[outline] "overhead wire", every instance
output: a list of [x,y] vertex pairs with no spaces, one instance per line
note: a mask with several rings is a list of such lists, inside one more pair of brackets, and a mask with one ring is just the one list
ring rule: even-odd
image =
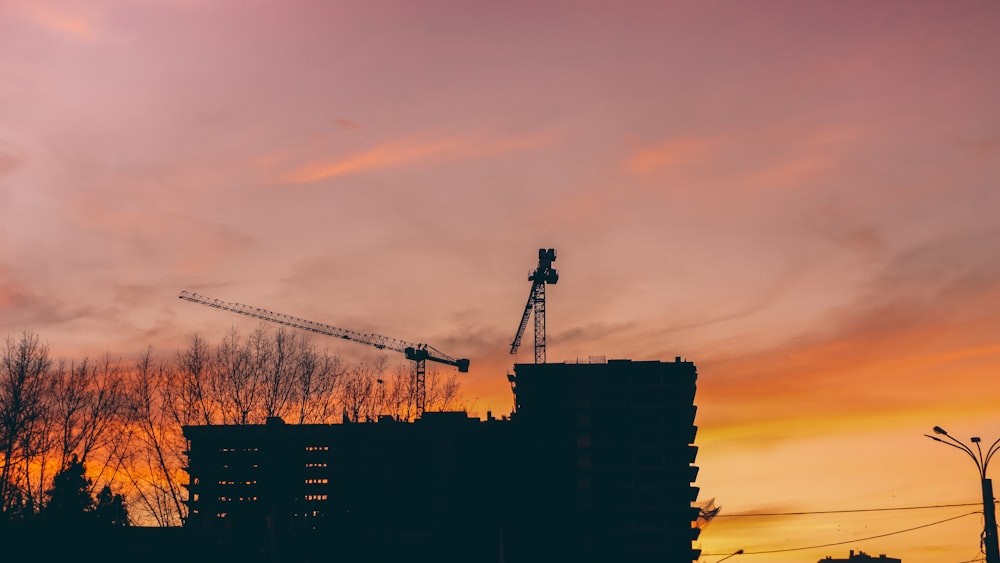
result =
[[887,537],[921,529],[926,528],[980,513],[976,511],[926,524],[892,532],[861,538],[819,545],[794,548],[789,548],[751,552],[745,551],[744,554],[764,554],[806,550],[843,545]]
[[[901,534],[945,523],[972,515],[983,514],[979,511],[971,512],[930,523],[922,525],[877,535],[837,542],[807,546],[798,547],[756,551],[748,551],[744,550],[743,555],[748,555],[769,554],[808,550],[843,545],[887,537]],[[701,554],[708,556],[728,555],[726,554]]]
[[720,513],[712,518],[760,517],[789,516],[830,514],[893,511],[945,508],[975,506],[979,506],[983,503],[977,503],[946,504],[900,507],[886,507],[855,509],[830,510],[818,511],[783,512],[763,513],[742,513],[730,514]]

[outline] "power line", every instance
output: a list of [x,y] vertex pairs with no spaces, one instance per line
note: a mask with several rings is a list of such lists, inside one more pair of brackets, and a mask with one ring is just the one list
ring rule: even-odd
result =
[[817,511],[785,512],[763,513],[744,513],[730,514],[720,513],[713,518],[760,517],[788,516],[854,513],[913,510],[943,508],[975,506],[979,506],[983,503],[964,503],[962,504],[947,504],[918,506],[898,507],[888,507]]
[[[850,540],[824,544],[800,547],[757,551],[744,551],[743,555],[769,554],[808,550],[856,543],[896,535],[941,524],[971,515],[981,514],[981,512],[970,512],[961,515],[918,526],[892,532],[861,538],[857,538]],[[727,555],[729,554],[701,554],[709,556]]]

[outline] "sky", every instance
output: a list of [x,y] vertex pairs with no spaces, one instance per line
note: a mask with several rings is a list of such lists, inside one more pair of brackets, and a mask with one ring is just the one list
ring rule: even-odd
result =
[[[547,290],[548,361],[578,361],[592,357],[695,361],[699,369],[697,436],[700,497],[724,507],[698,540],[708,562],[743,549],[735,561],[803,562],[860,550],[917,563],[975,561],[982,524],[978,475],[968,456],[923,437],[936,424],[963,440],[1000,438],[1000,221],[1000,108],[1000,4],[984,1],[533,2],[176,0],[65,2],[0,0],[0,337],[31,329],[59,356],[136,355],[148,347],[170,356],[196,333],[216,341],[231,327],[254,327],[253,321],[177,299],[183,289],[343,327],[429,344],[473,365],[463,377],[467,409],[480,416],[510,413],[513,403],[506,374],[516,362],[532,362],[530,334],[516,359],[507,353],[528,294],[538,248],[556,248],[560,281]],[[785,513],[956,505],[971,506],[797,515]],[[343,355],[365,354],[358,344],[331,343]]]

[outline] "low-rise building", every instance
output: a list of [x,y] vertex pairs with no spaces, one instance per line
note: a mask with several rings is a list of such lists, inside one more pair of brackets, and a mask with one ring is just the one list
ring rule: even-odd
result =
[[900,559],[888,557],[883,553],[876,557],[868,554],[863,551],[858,551],[850,550],[848,559],[835,559],[830,556],[828,556],[817,563],[901,563]]

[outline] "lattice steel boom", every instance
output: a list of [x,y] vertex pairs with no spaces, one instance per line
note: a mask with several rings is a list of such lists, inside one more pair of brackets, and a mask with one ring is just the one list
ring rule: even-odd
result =
[[424,412],[426,396],[426,360],[457,367],[459,372],[468,373],[470,361],[466,359],[456,359],[426,344],[413,343],[372,333],[364,333],[332,326],[239,303],[224,301],[184,290],[177,296],[181,299],[263,320],[375,347],[403,353],[406,358],[415,362],[415,398],[417,417],[421,416]]
[[516,354],[520,346],[522,337],[527,325],[529,316],[533,313],[534,317],[535,341],[535,363],[546,363],[545,308],[545,285],[558,283],[558,271],[551,267],[556,258],[556,249],[542,249],[538,251],[538,264],[535,270],[529,273],[528,279],[533,282],[525,308],[517,331],[511,345],[510,355]]

